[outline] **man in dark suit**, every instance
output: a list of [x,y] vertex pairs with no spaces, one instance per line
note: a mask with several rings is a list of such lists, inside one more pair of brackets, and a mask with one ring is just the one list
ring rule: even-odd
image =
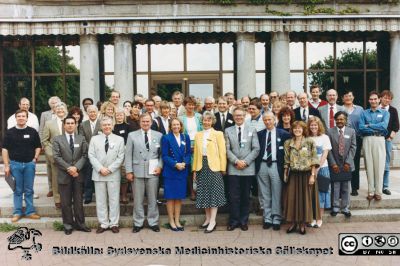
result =
[[283,146],[285,141],[291,137],[286,131],[275,127],[275,117],[273,113],[268,111],[263,114],[263,120],[267,129],[257,132],[260,145],[260,152],[256,160],[256,169],[259,191],[259,198],[264,210],[263,219],[264,217],[263,228],[266,229],[273,227],[273,230],[280,230],[280,226],[282,218],[281,197],[284,159],[284,150]]
[[[98,109],[95,105],[91,105],[87,107],[87,111],[89,119],[81,123],[79,131],[84,137],[88,146],[92,137],[93,136],[98,135],[101,130],[100,127],[100,122],[98,118]],[[84,204],[88,204],[92,202],[92,197],[94,190],[94,184],[92,180],[92,167],[88,159],[85,168],[83,171],[85,173],[84,184]]]
[[214,124],[214,128],[215,130],[224,132],[225,130],[226,129],[234,125],[234,121],[233,117],[231,113],[229,113],[228,108],[229,108],[227,99],[225,96],[221,96],[218,100],[218,111],[215,115],[216,119],[216,123]]
[[295,120],[298,121],[302,121],[306,123],[307,123],[309,117],[317,116],[317,117],[321,118],[320,115],[319,111],[317,109],[308,106],[308,101],[307,94],[305,93],[300,93],[298,96],[298,101],[300,106],[294,109],[295,116]]
[[329,152],[328,157],[329,164],[331,168],[331,179],[333,182],[333,203],[331,216],[336,216],[340,209],[347,219],[352,215],[349,209],[350,203],[350,182],[352,178],[351,172],[354,170],[354,158],[356,151],[356,135],[355,130],[347,126],[347,120],[348,116],[346,112],[342,111],[339,111],[334,115],[336,126],[327,130],[328,135],[330,139],[332,148]]
[[[91,230],[85,225],[85,221],[82,200],[82,189],[83,177],[81,171],[85,165],[87,158],[88,146],[83,136],[75,134],[76,126],[75,117],[69,116],[63,120],[64,134],[54,137],[53,144],[53,154],[55,163],[58,169],[57,177],[59,186],[59,191],[61,199],[61,209],[65,235],[70,235],[74,227],[79,231],[90,232]],[[72,212],[72,203],[73,205],[74,212]]]

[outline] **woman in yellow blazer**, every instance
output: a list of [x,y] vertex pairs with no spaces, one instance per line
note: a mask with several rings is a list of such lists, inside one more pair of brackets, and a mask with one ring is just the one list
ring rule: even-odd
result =
[[227,160],[226,157],[226,147],[223,133],[219,131],[215,131],[212,127],[216,120],[215,116],[211,112],[205,111],[202,117],[203,127],[203,131],[196,133],[194,142],[193,177],[197,184],[196,208],[205,208],[206,220],[200,227],[201,229],[205,229],[204,233],[210,233],[214,231],[216,227],[216,218],[218,207],[224,206],[226,203],[224,188],[223,175],[226,171]]

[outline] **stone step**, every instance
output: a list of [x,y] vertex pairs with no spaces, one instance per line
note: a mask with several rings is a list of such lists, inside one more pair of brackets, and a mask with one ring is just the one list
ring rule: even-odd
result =
[[[335,217],[331,217],[328,213],[325,213],[323,219],[324,223],[339,223],[362,222],[385,222],[400,221],[400,209],[370,209],[368,210],[353,210],[351,218],[346,218],[341,214]],[[18,226],[25,226],[37,229],[49,229],[53,228],[53,224],[55,221],[62,222],[61,218],[49,217],[43,217],[39,220],[32,220],[24,218],[14,224]],[[204,222],[204,214],[195,214],[191,215],[182,215],[180,220],[185,221],[185,226],[194,226],[196,227],[200,225]],[[227,226],[228,218],[228,214],[217,214],[217,222],[218,226],[217,230],[225,230],[225,226]],[[249,226],[260,226],[263,222],[263,218],[252,213],[249,218]],[[120,216],[120,227],[132,227],[132,216]],[[86,217],[86,223],[89,227],[96,228],[98,224],[97,217]],[[160,225],[162,226],[168,223],[168,217],[165,215],[160,215]],[[0,223],[11,223],[11,218],[0,218]],[[190,228],[194,230],[201,230],[196,228]]]

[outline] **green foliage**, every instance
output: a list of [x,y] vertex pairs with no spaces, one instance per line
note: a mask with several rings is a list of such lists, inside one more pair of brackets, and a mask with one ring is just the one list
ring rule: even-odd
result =
[[235,0],[209,0],[211,3],[225,5],[234,4]]
[[339,11],[339,14],[343,15],[350,14],[358,14],[360,12],[357,8],[350,6],[346,6],[346,8],[342,10]]
[[279,11],[270,9],[267,7],[265,11],[267,11],[265,12],[276,16],[289,16],[293,15],[291,13]]
[[59,221],[54,221],[52,225],[54,230],[57,231],[63,231],[64,229],[63,223]]
[[18,226],[17,226],[13,224],[6,223],[4,222],[5,223],[0,223],[0,232],[7,232],[14,231],[18,229]]

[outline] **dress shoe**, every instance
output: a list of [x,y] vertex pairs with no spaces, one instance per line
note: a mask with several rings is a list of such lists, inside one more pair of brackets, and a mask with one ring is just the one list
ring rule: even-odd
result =
[[38,214],[34,213],[28,216],[26,216],[26,218],[31,219],[37,220],[41,218]]
[[385,188],[385,190],[384,188],[382,192],[384,193],[382,194],[391,195],[391,191],[389,189]]
[[61,209],[61,203],[55,203],[56,210],[57,209]]
[[117,226],[113,226],[112,228],[111,226],[111,231],[114,233],[119,233],[119,227]]
[[352,196],[358,196],[358,191],[356,190],[352,190],[351,195]]
[[66,235],[71,235],[73,230],[71,229],[64,229],[65,236]]
[[133,233],[137,233],[141,231],[143,228],[143,226],[139,227],[140,226],[134,226],[132,230]]
[[241,230],[244,231],[248,231],[248,225],[246,224],[244,224],[240,226]]
[[350,211],[346,212],[342,211],[344,212],[342,212],[346,218],[350,218],[351,216],[351,212]]
[[87,232],[91,232],[91,229],[86,226],[80,226],[82,227],[77,227],[76,230],[78,231]]
[[369,195],[365,198],[370,201],[375,198],[374,197],[373,195]]
[[106,230],[106,229],[99,226],[96,231],[96,234],[100,234],[105,232]]
[[280,229],[280,224],[273,224],[273,230],[275,231],[279,231]]
[[228,225],[227,227],[227,231],[232,231],[236,229],[237,227],[237,225]]
[[168,228],[172,231],[176,232],[179,231],[178,227],[174,227],[170,224],[168,224]]
[[158,225],[156,225],[148,227],[154,232],[160,232],[160,229]]
[[209,223],[201,225],[200,224],[199,229],[206,229],[208,227]]
[[272,227],[272,223],[264,223],[263,225],[263,229],[267,229],[266,230],[271,228]]
[[18,221],[23,217],[19,215],[15,215],[11,218],[11,222],[14,223]]
[[54,192],[50,191],[47,193],[47,197],[53,197],[53,193]]
[[295,232],[297,228],[297,225],[295,224],[291,226],[287,229],[286,233],[287,231],[287,234]]
[[84,204],[90,204],[92,201],[93,200],[85,199],[84,202]]
[[181,227],[177,227],[178,231],[184,231],[184,227],[182,225]]
[[339,212],[331,211],[330,215],[333,217],[336,217],[338,213]]
[[377,201],[379,201],[383,198],[379,195],[375,194],[374,197],[374,199]]
[[210,230],[206,229],[205,228],[204,233],[208,234],[206,233],[213,233],[211,232],[215,231],[217,224],[215,224],[213,228]]

